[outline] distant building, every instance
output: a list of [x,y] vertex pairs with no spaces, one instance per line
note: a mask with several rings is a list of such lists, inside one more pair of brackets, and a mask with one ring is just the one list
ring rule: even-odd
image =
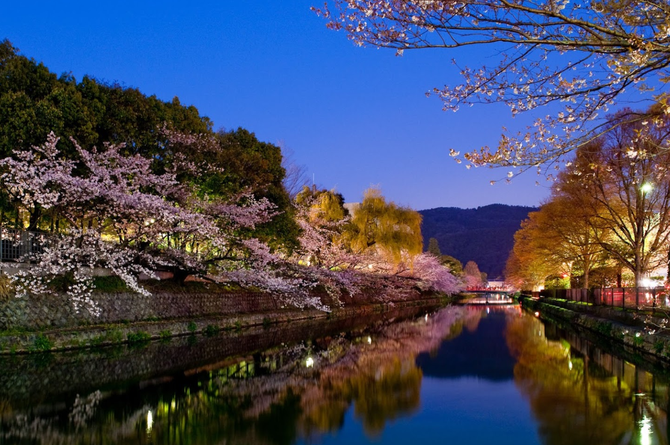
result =
[[356,202],[357,203],[346,203],[345,202],[344,207],[349,213],[349,214],[353,216],[353,213],[354,215],[356,209],[360,206],[360,203]]

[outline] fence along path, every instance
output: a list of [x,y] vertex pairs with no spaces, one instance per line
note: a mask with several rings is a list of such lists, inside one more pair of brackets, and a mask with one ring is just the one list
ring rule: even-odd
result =
[[670,308],[670,292],[662,287],[651,288],[641,287],[622,287],[618,288],[576,289],[554,289],[544,290],[539,293],[539,297],[545,297],[563,299],[571,301],[590,303],[597,306],[617,307],[640,310],[657,309],[666,309]]

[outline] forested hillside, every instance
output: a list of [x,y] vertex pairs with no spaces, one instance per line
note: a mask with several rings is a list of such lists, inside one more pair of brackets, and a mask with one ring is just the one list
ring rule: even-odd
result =
[[426,250],[430,238],[437,238],[442,253],[453,256],[464,264],[470,260],[475,261],[478,265],[480,270],[488,274],[489,279],[502,277],[506,261],[513,246],[513,235],[520,227],[520,223],[528,217],[528,213],[538,209],[529,207],[494,204],[472,209],[450,208],[438,208],[419,211],[423,215],[422,232]]

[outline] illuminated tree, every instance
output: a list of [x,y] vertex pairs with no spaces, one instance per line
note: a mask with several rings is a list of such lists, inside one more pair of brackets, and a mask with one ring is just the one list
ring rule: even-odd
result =
[[350,222],[345,228],[343,235],[351,251],[357,254],[361,254],[372,251],[386,259],[397,267],[404,261],[410,261],[413,256],[421,253],[423,246],[421,231],[421,215],[412,209],[401,207],[392,202],[386,202],[379,189],[373,187],[365,192],[363,201],[355,208]]
[[548,262],[558,266],[554,273],[574,277],[576,273],[581,276],[581,287],[589,289],[589,275],[592,269],[603,265],[603,250],[599,241],[604,238],[605,229],[597,227],[593,210],[582,201],[580,196],[576,195],[571,197],[554,194],[551,200],[542,206],[538,212],[534,212],[529,215],[533,225],[532,248]]
[[318,190],[314,187],[310,188],[305,186],[295,199],[295,204],[297,208],[297,220],[302,232],[299,238],[300,246],[294,253],[298,259],[310,265],[323,267],[329,269],[354,265],[358,262],[358,258],[346,249],[342,240],[342,233],[349,220],[348,212],[344,207],[344,200],[341,194],[326,190]]
[[485,280],[483,276],[478,267],[477,263],[473,261],[468,261],[465,266],[463,270],[465,277],[466,283],[469,287],[482,285]]
[[439,244],[436,238],[429,238],[428,252],[438,258],[439,258],[443,255],[442,254],[440,250]]
[[530,214],[528,219],[522,222],[521,229],[516,232],[514,236],[514,246],[506,265],[505,275],[507,281],[522,289],[538,290],[544,286],[546,278],[560,271],[563,264],[552,256],[545,256],[543,252],[537,248],[536,243],[542,236],[541,230],[538,226],[536,212]]
[[667,109],[668,95],[653,88],[663,87],[668,78],[670,13],[667,2],[658,0],[634,0],[623,2],[611,0],[592,0],[584,2],[518,0],[466,0],[462,2],[414,0],[402,1],[360,0],[331,0],[315,12],[327,19],[329,28],[344,31],[355,44],[392,48],[400,55],[406,50],[431,48],[446,49],[475,46],[492,48],[486,66],[459,68],[464,81],[459,85],[436,88],[432,92],[443,100],[445,110],[457,110],[460,106],[478,103],[505,103],[514,114],[550,106],[553,113],[537,120],[528,130],[517,135],[504,135],[496,151],[487,147],[467,154],[464,158],[474,165],[488,164],[526,169],[539,167],[543,163],[555,161],[609,127],[602,127],[604,114],[627,89],[635,90],[636,99],[656,100]]
[[670,228],[670,119],[656,106],[646,113],[657,117],[646,121],[631,123],[627,116],[634,113],[628,110],[621,111],[610,119],[607,132],[593,142],[579,150],[573,164],[565,176],[565,187],[582,188],[591,196],[590,202],[594,216],[592,225],[603,230],[596,230],[599,244],[614,258],[634,273],[637,287],[646,273],[660,266],[666,261]]
[[192,273],[216,281],[223,272],[239,281],[286,295],[292,295],[295,303],[302,301],[321,308],[318,298],[312,299],[298,289],[305,284],[301,280],[287,279],[275,274],[272,266],[279,260],[263,242],[243,234],[269,220],[275,212],[274,207],[267,199],[257,199],[251,194],[240,194],[228,200],[200,197],[196,185],[179,183],[174,172],[153,173],[151,160],[139,155],[126,156],[121,153],[122,146],[108,145],[99,150],[86,151],[73,142],[81,160],[80,165],[63,157],[57,147],[58,139],[52,132],[44,145],[27,150],[16,150],[15,158],[0,159],[0,184],[5,192],[38,221],[41,214],[48,214],[56,221],[41,251],[33,252],[25,259],[38,264],[13,276],[19,288],[19,294],[37,294],[47,292],[47,284],[56,277],[68,276],[72,281],[66,289],[76,309],[85,307],[94,313],[98,310],[91,299],[93,267],[107,267],[135,291],[148,294],[137,282],[140,272],[152,277],[157,267],[171,269],[179,280]]

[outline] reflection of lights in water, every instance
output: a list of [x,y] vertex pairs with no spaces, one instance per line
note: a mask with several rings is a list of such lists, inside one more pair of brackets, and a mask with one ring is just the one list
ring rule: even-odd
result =
[[573,368],[573,364],[571,360],[569,360],[568,366],[569,370],[572,370]]
[[370,336],[368,336],[367,339],[367,343],[370,344],[372,343],[372,340]]
[[171,403],[171,408],[174,409],[176,408],[176,401],[173,399]]
[[538,331],[538,336],[542,337],[540,336],[542,336],[542,332],[540,331]]
[[651,445],[652,441],[651,437],[652,435],[652,430],[651,419],[645,415],[639,423],[640,427],[640,445]]
[[313,367],[314,363],[314,359],[312,357],[308,357],[306,361],[306,367]]
[[150,432],[152,429],[153,423],[153,419],[152,412],[150,411],[148,411],[147,416],[147,432]]
[[427,323],[428,319],[428,314],[425,314],[425,320]]
[[487,307],[486,311],[488,315],[490,312],[490,308]]

